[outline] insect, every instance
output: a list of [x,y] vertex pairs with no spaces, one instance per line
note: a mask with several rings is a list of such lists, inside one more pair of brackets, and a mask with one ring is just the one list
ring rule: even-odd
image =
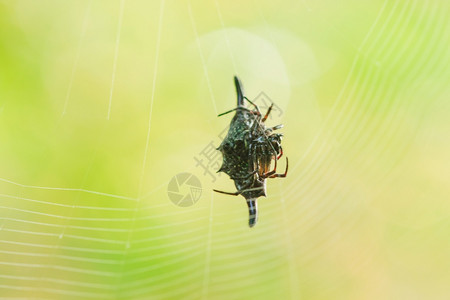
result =
[[[283,154],[281,143],[283,134],[273,132],[283,127],[282,125],[266,128],[265,123],[272,109],[273,103],[268,109],[263,117],[257,105],[244,96],[241,81],[235,75],[234,80],[237,96],[237,107],[228,111],[218,115],[219,117],[235,111],[235,114],[231,121],[227,135],[217,149],[222,152],[223,159],[223,163],[218,172],[225,172],[234,181],[237,191],[235,192],[226,192],[213,189],[216,192],[235,196],[242,195],[246,200],[249,211],[249,226],[252,227],[256,224],[258,217],[257,198],[261,196],[266,196],[266,178],[286,177],[288,170],[288,160],[286,157],[286,168],[284,173],[280,174],[276,173],[277,166],[277,162]],[[254,108],[250,109],[244,106],[244,99]],[[272,171],[271,169],[272,160],[274,166]]]

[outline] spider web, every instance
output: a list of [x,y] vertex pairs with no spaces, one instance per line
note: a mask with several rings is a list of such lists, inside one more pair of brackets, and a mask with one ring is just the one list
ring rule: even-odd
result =
[[[59,57],[57,71],[45,70],[52,81],[43,83],[50,90],[41,93],[58,101],[30,103],[37,115],[25,111],[19,114],[32,119],[19,124],[28,131],[21,136],[5,135],[5,130],[20,134],[18,127],[2,129],[1,143],[5,144],[0,172],[0,297],[19,298],[109,299],[114,298],[188,299],[245,298],[351,298],[377,291],[380,286],[394,295],[403,293],[380,280],[385,272],[390,276],[413,265],[420,270],[414,255],[405,258],[403,247],[417,241],[405,232],[399,240],[385,241],[397,227],[424,230],[410,231],[421,241],[432,235],[436,247],[425,253],[439,253],[441,234],[432,230],[448,217],[449,209],[443,199],[449,188],[429,186],[422,187],[435,199],[430,203],[415,195],[415,209],[406,209],[398,203],[399,214],[381,199],[390,199],[388,193],[402,197],[401,188],[412,182],[433,178],[433,174],[401,176],[420,170],[420,141],[427,141],[427,151],[436,151],[442,145],[436,142],[449,123],[436,123],[443,106],[450,57],[446,52],[448,37],[447,5],[440,2],[381,2],[373,6],[377,11],[358,38],[346,35],[351,29],[330,24],[331,2],[322,1],[313,5],[306,1],[276,6],[267,1],[254,1],[241,9],[254,14],[236,19],[233,4],[217,0],[208,4],[192,1],[179,5],[162,0],[148,5],[122,0],[106,5],[89,0],[82,3],[69,20],[52,20],[77,29],[68,56]],[[212,189],[229,180],[223,177],[213,183],[194,166],[191,157],[228,121],[214,116],[233,105],[221,99],[234,99],[233,90],[221,88],[225,82],[232,87],[232,72],[248,79],[251,94],[255,82],[279,75],[269,59],[260,64],[270,71],[266,77],[239,53],[247,49],[235,39],[243,33],[230,26],[252,27],[287,59],[285,34],[273,27],[288,26],[298,36],[314,36],[276,17],[278,12],[292,22],[298,18],[293,12],[303,16],[302,26],[316,25],[309,30],[329,30],[352,58],[345,74],[331,105],[315,99],[299,101],[297,95],[311,95],[311,82],[326,72],[304,79],[296,70],[309,65],[287,66],[284,73],[291,92],[277,93],[293,100],[284,103],[285,149],[292,163],[288,179],[269,182],[269,197],[260,201],[260,222],[253,230],[246,227],[248,215],[243,200],[213,194]],[[188,207],[176,207],[167,197],[167,184],[176,173],[186,171],[197,175],[203,183],[200,202]],[[182,44],[194,44],[193,65],[180,65],[175,73],[172,65],[186,61],[170,51]],[[34,16],[19,1],[14,8],[23,14],[23,30],[31,30]],[[436,297],[446,287],[426,281],[418,292]],[[19,123],[9,118],[11,102],[0,103],[0,120],[10,127]],[[197,89],[184,84],[186,76],[192,76],[192,82],[203,81],[199,99],[195,100]],[[39,106],[58,112],[50,123]],[[445,273],[445,266],[431,264],[437,279]],[[394,278],[409,288],[424,279],[418,275],[406,283]],[[380,268],[380,252],[385,251],[389,267]],[[222,52],[227,65],[214,66]],[[54,44],[52,53],[63,52],[64,45]],[[185,102],[185,98],[195,102],[193,111]],[[55,16],[40,9],[43,19]],[[37,52],[36,59],[47,60],[47,56]],[[125,58],[137,55],[134,65]],[[223,43],[218,46],[209,42],[215,39]],[[207,35],[213,27],[218,35]],[[55,2],[55,9],[67,10]],[[345,286],[350,283],[362,292]],[[397,259],[394,268],[389,259]],[[138,44],[146,51],[135,50]],[[109,42],[97,41],[100,36]]]

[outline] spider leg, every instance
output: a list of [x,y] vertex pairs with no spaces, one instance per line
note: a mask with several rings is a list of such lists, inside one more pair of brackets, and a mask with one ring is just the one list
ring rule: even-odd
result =
[[288,158],[286,158],[286,168],[284,173],[282,174],[274,174],[269,177],[270,178],[275,178],[279,177],[283,178],[287,176],[288,168]]
[[259,108],[259,107],[246,97],[244,97],[246,96],[242,97],[255,107],[256,110],[258,115],[261,115]]
[[[264,187],[258,187],[254,188],[250,188],[244,189],[240,191],[237,191],[233,193],[221,191],[214,189],[212,190],[219,193],[227,194],[228,195],[237,196],[245,192],[260,190],[264,189]],[[251,184],[248,185],[251,186]]]
[[265,134],[268,136],[270,136],[274,130],[277,130],[282,128],[284,126],[281,124],[278,125],[273,127],[267,128],[265,130]]
[[241,194],[241,193],[243,193],[238,191],[233,193],[221,191],[214,189],[212,190],[219,193],[227,194],[228,195],[237,196]]
[[230,113],[239,109],[248,110],[246,111],[252,112],[251,110],[245,107],[242,107],[240,106],[235,108],[220,114],[217,116],[219,117],[224,115]]
[[280,150],[280,154],[278,155],[276,159],[277,159],[277,160],[281,158],[283,154],[283,150],[280,144],[279,146]]
[[251,191],[264,190],[264,187],[257,187],[253,188],[249,188],[241,190],[240,193],[249,192]]
[[267,111],[265,115],[262,119],[261,122],[264,123],[269,115],[272,109],[273,105],[273,102]]
[[274,130],[275,130],[283,128],[284,125],[283,124],[279,124],[279,125],[274,126],[269,129]]

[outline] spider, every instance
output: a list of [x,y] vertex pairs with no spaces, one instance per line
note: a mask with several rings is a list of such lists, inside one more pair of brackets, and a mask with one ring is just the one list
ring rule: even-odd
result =
[[[223,158],[223,164],[218,171],[227,173],[234,182],[238,191],[231,193],[213,189],[216,192],[236,196],[241,195],[246,199],[249,211],[249,226],[252,227],[256,224],[258,215],[257,204],[257,198],[261,196],[266,196],[266,178],[286,177],[288,169],[288,160],[286,157],[286,167],[285,172],[280,174],[276,173],[277,166],[277,162],[283,154],[283,150],[281,146],[282,134],[272,132],[283,127],[282,125],[266,128],[265,123],[272,109],[273,103],[269,108],[263,117],[257,105],[244,96],[242,90],[242,85],[239,79],[235,75],[234,79],[237,96],[237,107],[218,115],[222,116],[231,112],[236,111],[236,112],[230,124],[229,130],[221,145],[216,149],[222,152]],[[244,100],[248,101],[253,106],[253,110],[244,106]],[[272,159],[274,162],[274,169],[270,170]]]

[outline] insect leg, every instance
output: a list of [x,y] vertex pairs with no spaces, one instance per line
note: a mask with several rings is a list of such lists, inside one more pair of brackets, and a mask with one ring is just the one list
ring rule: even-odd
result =
[[260,176],[263,178],[270,178],[276,173],[277,165],[277,159],[274,159],[274,169],[272,171],[265,173]]
[[281,158],[283,154],[283,150],[280,144],[279,146],[280,150],[280,154],[277,156],[277,160]]
[[263,156],[262,154],[264,150],[260,144],[256,144],[258,145],[255,145],[254,154],[254,162],[256,165],[256,170],[257,170],[260,177],[262,177],[261,174],[264,174],[265,170],[265,163],[263,160]]
[[275,178],[279,177],[283,178],[287,176],[288,168],[288,158],[286,158],[286,168],[284,173],[282,174],[274,174],[268,177],[271,178]]
[[256,152],[256,146],[252,144],[251,145],[251,157],[253,164],[253,170],[254,168],[255,172],[258,172],[259,168],[259,163]]

